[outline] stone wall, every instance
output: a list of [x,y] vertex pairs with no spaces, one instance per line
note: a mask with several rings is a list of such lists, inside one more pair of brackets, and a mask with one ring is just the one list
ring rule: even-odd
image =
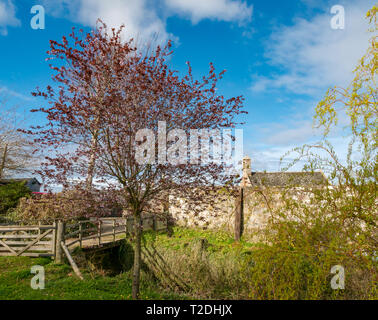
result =
[[[232,233],[234,232],[235,218],[235,211],[237,198],[237,193],[227,192],[221,190],[217,190],[208,195],[209,199],[211,198],[213,203],[204,201],[200,203],[193,204],[191,200],[175,195],[169,196],[169,213],[173,218],[177,225],[188,227],[193,227],[205,229],[220,229]],[[243,213],[244,235],[256,235],[265,227],[272,214],[271,212],[280,207],[284,202],[281,200],[282,188],[263,188],[245,187],[243,199]],[[300,188],[293,188],[285,191],[290,193],[290,197],[299,201],[308,201],[308,194]]]
[[[172,194],[169,198],[169,212],[177,225],[188,227],[194,227],[206,229],[221,229],[233,233],[234,231],[236,202],[238,197],[237,194],[227,192],[215,191],[208,197],[213,197],[212,203],[206,202],[193,204],[191,201],[184,197],[180,197]],[[243,207],[244,233],[250,233],[255,232],[264,227],[270,215],[268,208],[264,199],[254,188],[244,188]]]
[[169,213],[174,220],[174,223],[181,226],[208,229],[222,229],[233,233],[234,226],[235,196],[227,192],[223,192],[220,190],[216,190],[211,193],[207,194],[205,198],[200,201],[194,201],[190,200],[184,196],[170,195],[169,198]]

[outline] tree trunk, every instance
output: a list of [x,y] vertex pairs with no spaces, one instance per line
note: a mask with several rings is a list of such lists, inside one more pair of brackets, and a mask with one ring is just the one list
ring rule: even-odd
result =
[[4,149],[1,160],[0,167],[0,179],[2,178],[4,169],[5,167],[6,158],[8,149],[8,144],[5,144]]
[[89,190],[92,188],[93,180],[93,176],[95,164],[95,157],[94,153],[92,153],[90,159],[87,176],[86,181],[86,189]]
[[166,223],[167,233],[169,237],[172,237],[173,233],[173,228],[172,217],[170,216],[169,209],[169,197],[167,197],[163,203],[163,209],[166,219]]
[[140,280],[141,258],[141,248],[142,228],[142,224],[141,213],[139,212],[134,214],[134,233],[135,237],[134,244],[134,262],[133,269],[132,292],[132,298],[134,299],[139,299]]
[[95,165],[96,158],[95,151],[97,147],[97,139],[98,131],[96,131],[93,136],[92,138],[91,145],[91,154],[89,162],[88,170],[86,180],[86,189],[89,190],[92,188],[93,180]]

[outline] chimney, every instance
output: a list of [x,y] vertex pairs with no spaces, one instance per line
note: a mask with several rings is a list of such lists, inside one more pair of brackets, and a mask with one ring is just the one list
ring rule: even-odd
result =
[[250,185],[250,182],[249,177],[251,174],[251,158],[247,156],[244,156],[243,159],[243,166],[242,179],[240,185],[241,187],[245,187]]

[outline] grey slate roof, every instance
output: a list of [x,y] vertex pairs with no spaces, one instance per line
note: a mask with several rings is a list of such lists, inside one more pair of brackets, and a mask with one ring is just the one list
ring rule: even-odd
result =
[[26,183],[30,182],[35,184],[36,183],[40,185],[42,184],[35,178],[15,178],[13,179],[0,179],[0,184],[6,184],[12,182],[26,182]]
[[269,186],[273,187],[302,186],[308,186],[323,185],[327,183],[327,179],[322,172],[252,172],[249,176],[250,181],[252,186]]
[[16,178],[14,179],[0,179],[0,185],[5,185],[12,182],[25,182],[25,186],[29,188],[32,192],[38,192],[40,191],[41,183],[35,178]]

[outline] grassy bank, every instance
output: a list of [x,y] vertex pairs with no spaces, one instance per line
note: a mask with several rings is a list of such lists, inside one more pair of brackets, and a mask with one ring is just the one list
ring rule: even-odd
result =
[[[0,257],[0,299],[131,299],[131,275],[129,270],[116,275],[110,275],[103,269],[94,270],[89,268],[81,268],[85,280],[81,281],[77,278],[68,264],[57,265],[49,258],[9,257]],[[172,274],[179,272],[181,266],[171,264],[171,258],[177,257],[188,254],[188,258],[193,259],[189,252],[196,252],[198,243],[205,243],[204,251],[210,254],[227,257],[231,254],[247,250],[251,245],[247,243],[235,244],[229,235],[215,232],[175,228],[174,237],[169,237],[165,234],[146,233],[145,238],[145,250],[157,249],[159,253],[164,255],[167,260],[166,271]],[[164,280],[160,278],[158,270],[150,270],[154,267],[146,263],[143,269],[141,283],[141,299],[188,299],[202,297],[204,292],[184,289],[171,283],[169,279]],[[31,280],[35,274],[31,274],[30,269],[34,265],[44,265],[46,281],[44,290],[33,290],[30,285]],[[196,265],[199,260],[193,260]],[[198,263],[198,267],[205,267]],[[172,267],[177,270],[168,270]],[[124,259],[130,259],[127,255]]]
[[[73,273],[70,265],[56,265],[48,258],[10,257],[0,257],[0,299],[39,299],[43,300],[48,299],[94,299],[117,300],[130,299],[131,295],[131,278],[126,274],[120,274],[112,277],[83,270],[84,281],[79,280]],[[141,299],[181,299],[181,296],[170,294],[162,294],[157,291],[157,287],[152,283],[149,283],[144,276],[142,282]],[[31,274],[30,269],[34,265],[43,265],[45,268],[46,281],[44,290],[33,290],[30,285],[31,280],[34,274]]]
[[[324,254],[307,255],[300,247],[295,250],[284,243],[269,245],[258,245],[243,241],[236,243],[228,233],[178,228],[174,228],[174,233],[171,238],[166,234],[145,233],[143,244],[143,261],[141,279],[141,299],[329,299],[376,299],[376,293],[373,281],[374,266],[369,267],[362,264],[352,265],[344,262],[348,277],[345,284],[345,290],[332,290],[330,284],[332,276],[328,260],[324,260]],[[121,247],[94,259],[81,251],[75,252],[75,259],[81,268],[84,278],[84,282],[78,279],[68,264],[56,265],[48,258],[8,257],[0,257],[0,299],[131,299],[131,277],[133,254],[132,247],[126,241]],[[45,290],[34,290],[29,286],[33,275],[29,269],[34,265],[41,265],[45,266],[46,286]],[[343,257],[331,256],[333,265]]]
[[252,270],[251,258],[256,245],[245,241],[235,242],[231,235],[224,232],[176,228],[173,237],[163,234],[156,236],[152,233],[146,234],[143,252],[144,261],[157,279],[161,289],[167,292],[176,292],[184,294],[196,299],[249,299],[251,290],[250,285],[250,278]]

